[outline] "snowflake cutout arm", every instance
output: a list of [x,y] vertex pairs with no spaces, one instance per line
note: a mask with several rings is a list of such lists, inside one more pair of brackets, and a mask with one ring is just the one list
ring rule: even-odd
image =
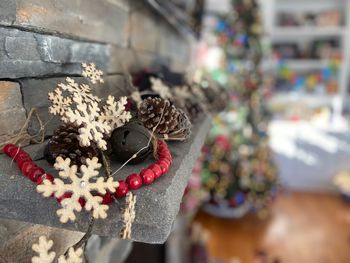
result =
[[81,177],[78,176],[77,167],[76,165],[70,166],[70,158],[63,159],[62,157],[58,157],[54,166],[59,171],[59,177],[69,179],[72,183],[66,183],[60,179],[55,179],[53,183],[48,180],[44,180],[43,184],[37,186],[37,191],[47,197],[53,194],[57,197],[61,196],[63,193],[68,192],[72,193],[71,197],[63,199],[61,203],[62,208],[57,210],[57,214],[63,224],[69,221],[67,220],[74,221],[76,218],[74,211],[80,212],[82,208],[78,199],[83,198],[86,202],[84,208],[88,211],[92,210],[93,216],[95,218],[106,218],[107,214],[108,206],[102,204],[103,197],[99,196],[93,196],[91,192],[96,191],[101,194],[105,194],[108,191],[113,193],[120,184],[111,177],[106,180],[102,177],[98,177],[94,182],[90,180],[95,179],[99,174],[98,170],[102,167],[100,163],[98,163],[98,158],[86,159],[86,165],[82,165],[80,168]]
[[98,147],[103,150],[107,150],[107,144],[103,136],[111,131],[111,127],[100,119],[100,110],[96,102],[92,102],[88,104],[84,102],[82,97],[78,94],[74,94],[73,99],[77,105],[77,110],[68,109],[66,115],[69,122],[77,125],[82,126],[79,130],[79,139],[81,146],[90,146],[92,141],[96,142]]
[[152,90],[156,92],[160,95],[161,98],[166,99],[171,99],[172,97],[172,95],[168,86],[165,85],[160,79],[151,77],[150,79],[152,86]]
[[62,117],[62,121],[66,119],[65,114],[67,110],[72,103],[72,101],[70,97],[63,97],[62,94],[62,90],[58,88],[56,88],[53,92],[49,92],[48,95],[49,100],[53,103],[52,104],[49,108],[49,112],[54,115],[57,115]]
[[90,89],[89,85],[83,84],[79,84],[75,82],[75,80],[69,77],[66,78],[66,83],[59,83],[58,86],[60,88],[64,91],[66,91],[72,94],[72,95],[77,94],[81,96],[85,102],[100,102],[101,100],[100,98],[96,96],[91,93],[91,87]]
[[39,241],[37,244],[33,244],[32,246],[32,250],[34,251],[39,255],[32,257],[31,263],[49,263],[53,262],[54,259],[56,254],[54,253],[56,252],[50,252],[50,248],[51,249],[53,245],[53,241],[51,240],[47,240],[45,236],[41,236],[39,237]]
[[94,84],[98,83],[96,82],[104,83],[103,77],[103,73],[102,71],[97,69],[95,64],[93,63],[88,63],[90,64],[84,63],[82,63],[82,69],[83,67],[82,75],[87,78]]
[[114,97],[112,96],[108,96],[108,98],[106,102],[107,105],[103,107],[104,111],[101,113],[100,120],[105,124],[109,126],[110,126],[111,130],[112,130],[121,126],[128,122],[131,118],[131,113],[127,111],[125,111],[125,106],[127,103],[127,97],[121,97],[118,102],[116,102]]
[[83,259],[82,257],[83,253],[83,249],[81,248],[79,248],[75,250],[74,249],[73,247],[70,247],[68,251],[68,254],[66,258],[64,255],[61,255],[58,259],[58,263],[83,263]]

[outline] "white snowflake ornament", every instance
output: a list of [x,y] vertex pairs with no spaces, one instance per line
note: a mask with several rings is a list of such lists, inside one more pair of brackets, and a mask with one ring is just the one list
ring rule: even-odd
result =
[[82,97],[75,93],[72,100],[76,103],[76,110],[68,109],[66,115],[69,122],[77,125],[78,126],[83,126],[79,130],[79,136],[78,136],[81,146],[90,146],[92,141],[96,142],[97,145],[100,149],[105,150],[107,149],[107,143],[104,138],[104,135],[109,134],[111,127],[105,122],[100,119],[100,109],[95,101],[88,104],[84,102]]
[[[92,213],[94,218],[106,218],[107,214],[108,206],[102,204],[103,197],[99,196],[93,196],[90,192],[95,191],[105,195],[107,190],[113,193],[120,184],[111,177],[110,177],[105,181],[104,177],[97,177],[99,173],[98,171],[101,167],[97,157],[93,157],[92,159],[86,158],[86,165],[81,165],[79,173],[76,165],[70,166],[71,161],[69,158],[63,159],[62,157],[58,157],[54,166],[56,170],[59,170],[59,176],[64,179],[69,179],[72,183],[66,183],[62,180],[58,178],[54,179],[53,183],[48,180],[44,180],[42,184],[37,186],[37,191],[43,194],[43,196],[48,197],[54,194],[57,198],[61,196],[66,192],[71,192],[73,196],[63,199],[61,203],[62,207],[57,210],[57,214],[60,218],[61,223],[65,223],[69,220],[74,221],[76,218],[74,211],[80,212],[82,208],[79,202],[79,198],[83,198],[86,202],[85,206],[84,206],[87,211],[93,210]],[[90,182],[93,178],[95,181]]]
[[162,80],[157,78],[151,77],[150,79],[152,86],[151,85],[152,90],[159,94],[161,98],[165,99],[169,99],[172,98],[172,95],[168,86],[164,84]]
[[137,89],[137,91],[133,91],[130,96],[131,96],[131,97],[136,104],[138,105],[142,102],[142,98],[140,93]]
[[51,249],[53,245],[53,241],[51,240],[47,240],[45,236],[41,236],[39,237],[39,241],[37,244],[33,244],[32,246],[32,250],[36,252],[39,255],[37,256],[32,257],[31,262],[34,263],[52,263],[56,255],[55,252],[50,252],[50,248]]
[[66,120],[66,119],[65,115],[67,110],[72,103],[72,101],[70,97],[63,97],[62,94],[62,90],[58,88],[56,88],[53,92],[49,92],[48,95],[49,100],[53,103],[52,104],[49,108],[49,112],[54,115],[57,115],[62,117],[62,120]]
[[[31,259],[32,263],[51,263],[54,261],[56,254],[57,253],[48,251],[52,248],[53,244],[54,244],[52,240],[47,240],[45,236],[40,236],[39,239],[39,243],[37,244],[33,244],[32,247],[33,251],[35,251],[38,255],[39,256],[35,256]],[[67,257],[63,255],[61,255],[58,259],[58,263],[82,263],[83,261],[82,254],[83,256],[83,249],[81,248],[76,249],[76,251],[73,247],[69,247],[68,253]]]
[[82,70],[82,75],[87,78],[94,84],[98,83],[96,82],[104,83],[104,80],[102,79],[103,73],[102,71],[97,69],[95,64],[93,63],[88,63],[90,64],[84,63],[82,63],[83,71]]
[[91,93],[91,89],[89,86],[89,85],[84,84],[80,84],[76,83],[74,79],[67,77],[66,79],[66,83],[59,83],[58,86],[60,88],[64,91],[66,91],[70,93],[72,95],[77,94],[81,96],[85,102],[100,102],[101,100],[100,98],[96,96]]
[[111,131],[112,130],[121,126],[128,122],[131,118],[131,114],[129,111],[125,111],[125,106],[127,103],[127,97],[121,97],[118,102],[116,102],[114,97],[112,96],[108,96],[108,98],[106,102],[106,106],[103,107],[103,111],[101,114],[99,118],[103,123],[111,127]]
[[73,247],[70,247],[68,251],[68,254],[66,258],[64,255],[61,255],[58,259],[58,263],[83,263],[83,259],[82,257],[83,253],[83,249],[81,248],[79,248],[76,250],[75,251]]

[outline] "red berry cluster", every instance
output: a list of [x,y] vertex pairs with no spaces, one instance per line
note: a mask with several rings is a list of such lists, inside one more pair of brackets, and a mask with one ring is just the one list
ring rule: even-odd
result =
[[[147,168],[142,170],[139,174],[134,173],[128,176],[125,181],[120,179],[119,185],[114,194],[115,198],[120,198],[125,197],[129,190],[135,190],[139,188],[143,185],[149,185],[157,178],[167,173],[172,162],[172,158],[166,143],[158,139],[158,161]],[[12,144],[8,144],[4,146],[3,151],[16,162],[23,175],[27,177],[36,184],[42,184],[45,179],[53,182],[55,178],[51,175],[46,173],[43,169],[36,165],[27,153],[18,147]],[[103,197],[103,204],[108,204],[113,202],[113,198],[112,194],[107,192]],[[56,200],[60,202],[64,199],[72,196],[73,193],[67,192]],[[82,197],[79,201],[82,207],[85,205],[85,201]]]

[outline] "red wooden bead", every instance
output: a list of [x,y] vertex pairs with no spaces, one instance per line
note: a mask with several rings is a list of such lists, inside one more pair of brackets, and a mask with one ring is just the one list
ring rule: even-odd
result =
[[31,181],[36,182],[39,176],[43,175],[46,172],[43,169],[37,166],[35,166],[29,171],[28,176]]
[[117,187],[115,194],[114,192],[115,197],[120,198],[126,196],[126,195],[128,192],[128,187],[127,183],[123,182],[125,181],[120,180],[119,183],[118,189]]
[[126,180],[126,184],[127,183],[129,188],[133,190],[135,190],[141,187],[142,185],[142,179],[140,175],[135,173],[130,175],[129,175]]
[[25,160],[29,160],[29,159],[31,160],[30,156],[25,152],[24,151],[20,151],[15,157],[14,159],[18,162],[18,161]]
[[23,158],[17,161],[17,165],[20,170],[21,168],[25,162],[30,161],[28,162],[32,162],[32,160],[29,156],[28,160],[27,158]]
[[16,157],[20,152],[23,152],[20,148],[16,147],[12,147],[9,151],[9,156],[12,158]]
[[154,173],[154,175],[155,179],[161,176],[162,175],[162,171],[161,167],[157,164],[152,164],[154,165],[149,166],[149,170],[150,168]]
[[35,163],[34,163],[31,161],[25,161],[27,162],[23,162],[21,167],[20,168],[22,172],[23,175],[27,177],[30,174],[28,174],[31,169],[36,166]]
[[18,147],[13,144],[6,144],[3,148],[3,152],[9,156],[10,155],[10,151],[15,148],[16,148]]
[[153,171],[152,170],[147,168],[148,169],[144,169],[140,174],[142,178],[143,183],[147,185],[151,184],[154,180],[155,179],[155,175]]
[[160,161],[156,163],[161,167],[162,171],[163,176],[166,172],[167,174],[167,172],[169,168],[169,164],[163,161]]
[[79,204],[80,202],[81,207],[84,207],[86,203],[86,200],[82,197],[81,196],[78,200]]
[[73,195],[72,194],[71,192],[65,192],[63,195],[55,199],[60,203],[63,202],[61,201],[67,198],[69,198]]
[[102,204],[109,204],[113,202],[113,198],[111,193],[107,192],[104,196],[101,197],[103,197]]
[[36,182],[38,185],[43,183],[43,182],[45,179],[51,181],[49,182],[53,182],[54,181],[54,177],[50,174],[45,173],[43,174],[42,175],[38,177]]
[[158,161],[160,162],[164,162],[168,164],[168,167],[170,167],[171,163],[171,161],[165,158],[162,158]]

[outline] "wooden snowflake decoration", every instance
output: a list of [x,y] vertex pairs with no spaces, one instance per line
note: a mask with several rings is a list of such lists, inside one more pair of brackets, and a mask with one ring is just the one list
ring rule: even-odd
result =
[[173,93],[175,96],[176,97],[181,100],[185,100],[191,97],[191,95],[187,86],[178,86],[174,88],[173,89]]
[[105,181],[104,177],[97,177],[99,173],[98,171],[101,167],[97,157],[93,157],[92,159],[86,158],[86,165],[81,165],[79,173],[76,165],[70,165],[71,161],[69,158],[63,159],[62,157],[58,157],[54,166],[56,170],[59,170],[59,176],[64,179],[69,179],[71,183],[66,183],[62,180],[58,178],[54,179],[53,183],[48,180],[44,180],[43,184],[37,186],[37,191],[43,194],[43,196],[48,197],[54,194],[56,198],[60,197],[67,192],[72,193],[71,197],[63,199],[61,203],[62,207],[57,210],[57,214],[60,218],[61,223],[65,223],[69,220],[74,221],[76,218],[74,211],[80,212],[82,208],[79,202],[79,198],[83,198],[86,202],[84,207],[88,211],[93,210],[92,213],[94,218],[106,218],[107,214],[108,206],[102,204],[102,196],[95,196],[90,192],[97,192],[105,195],[107,190],[113,193],[120,184],[111,177],[110,177]]
[[152,86],[151,85],[152,90],[159,94],[161,98],[165,99],[169,99],[172,98],[172,95],[168,86],[164,84],[162,80],[160,79],[151,77],[150,79]]
[[72,103],[72,99],[69,97],[63,97],[62,94],[62,90],[58,88],[56,88],[53,92],[49,92],[48,95],[49,100],[52,102],[52,106],[49,107],[49,111],[51,114],[61,116],[63,121],[66,121],[66,117],[65,115],[67,110]]
[[32,257],[32,263],[49,263],[53,262],[54,258],[55,258],[56,254],[55,252],[50,252],[50,248],[51,249],[53,245],[53,241],[51,240],[47,240],[45,236],[41,236],[39,237],[39,241],[37,244],[33,244],[32,246],[32,250],[36,252],[39,255]]
[[90,64],[84,63],[82,63],[83,71],[82,70],[82,75],[87,78],[94,84],[98,83],[96,82],[104,83],[103,77],[103,73],[102,71],[97,69],[95,64],[93,63],[88,63]]
[[142,102],[142,100],[141,95],[139,91],[135,91],[131,93],[131,97],[134,102],[138,105]]
[[131,239],[131,235],[132,225],[134,221],[136,216],[135,209],[136,200],[136,196],[131,193],[133,192],[129,192],[127,195],[126,200],[126,206],[123,212],[122,217],[122,218],[124,225],[123,230],[122,228],[121,238],[126,239]]
[[96,96],[91,93],[91,89],[89,86],[89,85],[84,84],[80,84],[76,83],[74,79],[67,77],[66,79],[66,83],[62,83],[58,84],[58,87],[65,91],[69,92],[71,95],[78,94],[83,98],[85,102],[100,102],[101,100],[100,98]]
[[81,146],[90,146],[92,141],[95,142],[100,149],[105,150],[107,149],[107,143],[105,139],[104,140],[104,135],[109,134],[112,128],[109,124],[101,120],[100,108],[96,102],[85,103],[82,97],[75,92],[73,100],[76,104],[76,110],[68,109],[66,115],[69,123],[75,124],[78,126],[83,126],[79,130],[79,136],[78,136]]
[[[37,244],[33,244],[32,247],[33,251],[34,251],[39,255],[37,256],[32,257],[32,263],[51,263],[54,261],[56,254],[55,252],[50,252],[50,248],[51,249],[53,245],[53,241],[51,240],[47,240],[45,236],[41,236],[39,237],[39,241]],[[76,251],[73,247],[69,247],[68,254],[66,258],[63,254],[58,259],[58,263],[82,263],[83,261],[83,257],[82,259],[83,252],[82,248],[78,248]]]
[[113,129],[117,128],[123,125],[128,122],[131,118],[132,117],[130,112],[126,111],[125,110],[125,106],[127,103],[127,97],[121,97],[118,102],[116,102],[114,97],[112,96],[108,96],[108,98],[106,102],[106,106],[103,107],[103,111],[98,119]]

